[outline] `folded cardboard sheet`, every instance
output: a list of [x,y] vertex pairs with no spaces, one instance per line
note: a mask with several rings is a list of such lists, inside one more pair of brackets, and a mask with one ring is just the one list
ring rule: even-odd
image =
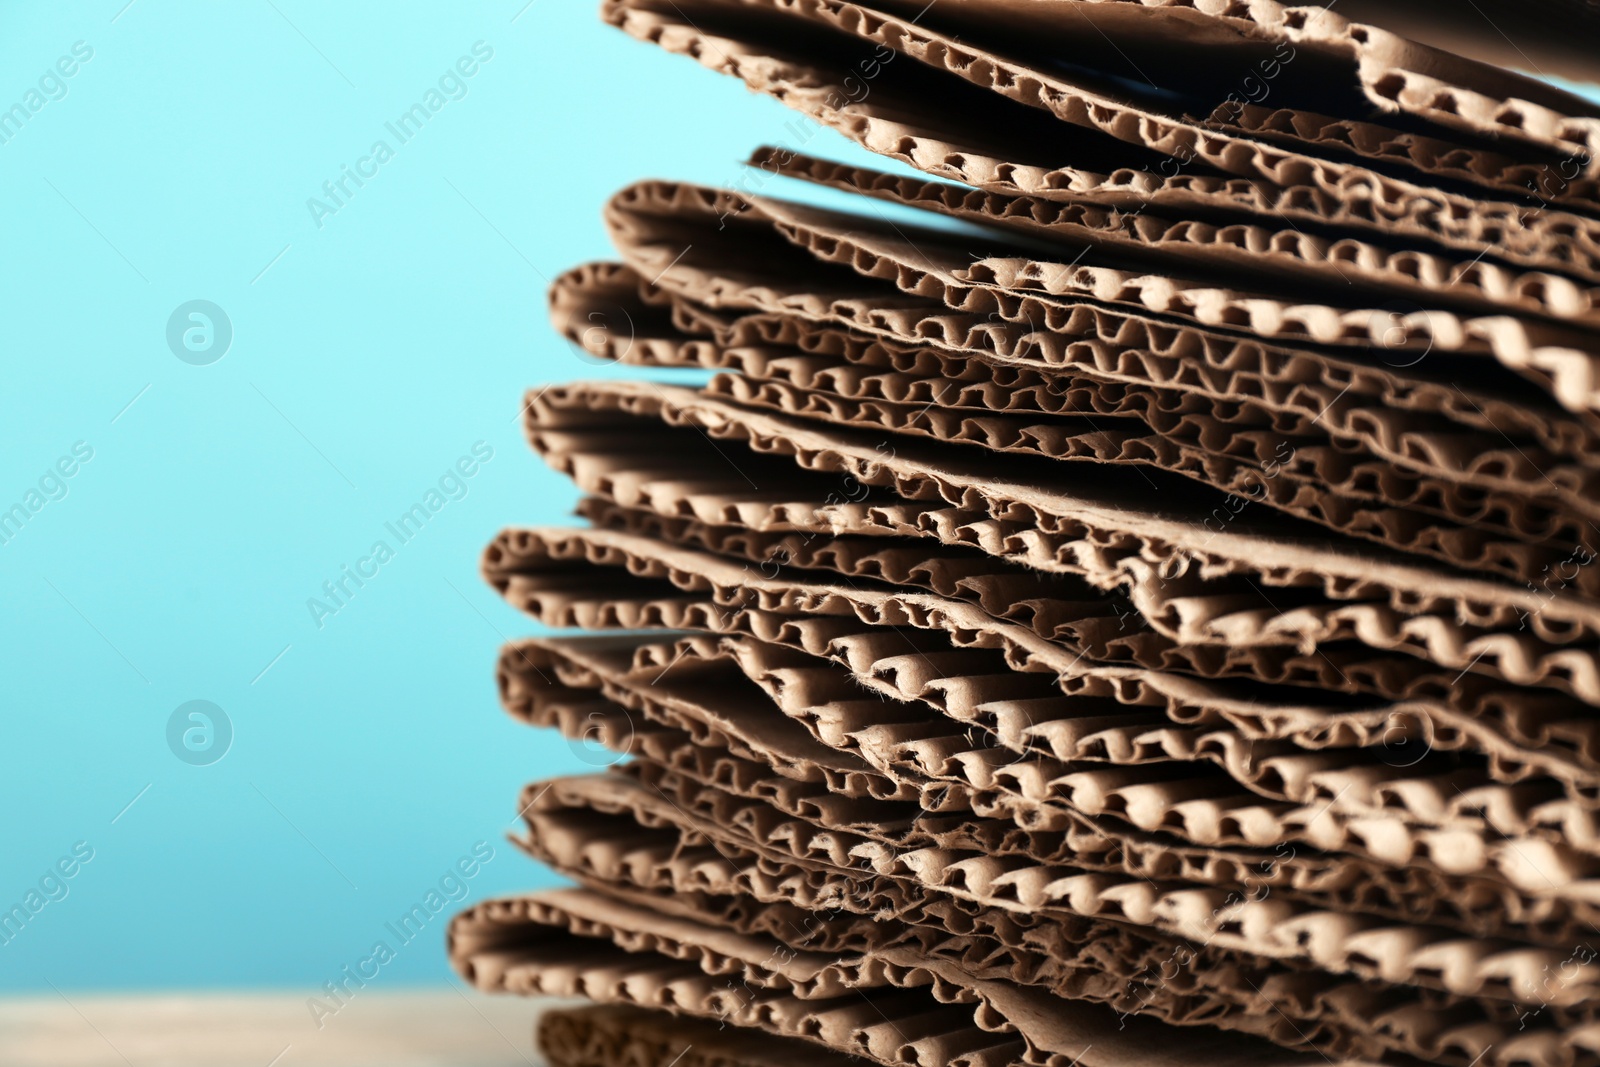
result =
[[503,647],[496,681],[511,716],[564,737],[598,772],[533,781],[516,798],[517,846],[572,887],[488,901],[455,918],[449,951],[461,974],[487,992],[587,997],[594,1005],[545,1014],[539,1041],[558,1066],[1044,1065],[1365,1064],[1536,1067],[1600,1066],[1600,435],[1600,106],[1531,74],[1600,78],[1600,19],[1586,2],[1458,7],[1421,0],[1292,8],[1264,0],[604,0],[602,17],[629,34],[737,78],[802,115],[725,190],[657,179],[620,190],[603,211],[619,259],[572,268],[549,291],[554,329],[591,361],[635,368],[630,375],[536,386],[522,403],[529,445],[579,490],[578,526],[504,529],[482,555],[488,584],[546,632]]

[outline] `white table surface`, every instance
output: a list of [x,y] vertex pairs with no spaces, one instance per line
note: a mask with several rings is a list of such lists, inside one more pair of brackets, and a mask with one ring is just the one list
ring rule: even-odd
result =
[[41,996],[0,998],[0,1063],[7,1067],[343,1067],[544,1067],[531,1045],[535,1019],[553,1001],[485,996],[457,986],[410,991],[361,990],[318,1030],[304,992],[107,995],[51,992]]

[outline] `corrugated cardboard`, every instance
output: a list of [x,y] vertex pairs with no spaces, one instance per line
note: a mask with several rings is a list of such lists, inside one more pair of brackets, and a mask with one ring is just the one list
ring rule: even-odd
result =
[[[510,604],[559,634],[509,641],[496,668],[501,702],[521,722],[558,731],[595,772],[529,783],[516,802],[519,848],[577,887],[483,902],[451,924],[451,960],[480,990],[585,997],[597,1006],[546,1016],[541,1039],[552,1062],[572,1067],[877,1063],[926,1067],[1162,1067],[1195,1064],[1600,1067],[1600,567],[1600,118],[1600,105],[1489,62],[1481,28],[1424,0],[1337,10],[1240,0],[604,0],[602,16],[628,33],[732,75],[799,113],[723,188],[647,180],[618,192],[604,213],[622,261],[573,268],[549,292],[556,330],[591,360],[640,368],[633,378],[539,386],[523,402],[533,450],[583,492],[577,528],[507,528],[484,550],[483,576]],[[826,160],[833,131],[937,180]],[[1500,8],[1534,54],[1571,70],[1583,53]],[[828,210],[771,196],[785,186],[841,203]],[[1595,33],[1588,6],[1569,5],[1573,40]]]

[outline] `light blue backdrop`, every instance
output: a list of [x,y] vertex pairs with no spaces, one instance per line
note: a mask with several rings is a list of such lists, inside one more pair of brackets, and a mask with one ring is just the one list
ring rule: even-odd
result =
[[[0,511],[22,504],[27,520],[0,527],[4,773],[0,773],[0,909],[35,903],[26,921],[0,930],[0,990],[234,986],[314,990],[360,958],[480,840],[496,850],[465,884],[472,900],[540,883],[540,872],[504,844],[521,782],[586,767],[559,739],[516,725],[496,707],[491,668],[501,639],[532,629],[478,581],[477,552],[502,524],[562,521],[576,493],[531,457],[513,420],[529,383],[606,373],[579,361],[548,328],[542,296],[548,277],[607,251],[598,211],[610,190],[644,175],[730,182],[750,147],[782,138],[791,113],[736,84],[600,25],[592,0],[434,4],[108,0],[89,4],[0,4],[1,109],[0,188],[7,206],[0,286],[5,376],[0,396]],[[231,750],[211,766],[187,765],[168,748],[168,721],[180,704],[211,701],[232,721]],[[220,306],[233,327],[227,355],[205,366],[182,361],[168,348],[168,317],[194,299]],[[492,454],[407,544],[384,530],[478,444]],[[306,603],[381,538],[395,554],[319,629]],[[384,986],[444,979],[442,916],[381,971]],[[473,75],[444,79],[441,107],[404,144],[387,128],[464,58]],[[316,219],[306,202],[358,164],[371,176]],[[393,158],[361,163],[383,139]]]
[[[473,899],[539,884],[540,873],[503,844],[521,782],[586,767],[560,740],[518,726],[497,710],[490,673],[498,644],[531,628],[478,582],[477,552],[502,524],[561,521],[576,493],[529,456],[513,420],[527,384],[595,373],[547,329],[542,290],[561,269],[607,253],[598,211],[607,192],[643,175],[730,182],[750,147],[787,138],[792,116],[776,103],[598,24],[592,0],[512,0],[467,4],[142,0],[48,5],[0,4],[0,182],[6,208],[0,299],[5,374],[0,396],[0,674],[4,764],[0,789],[0,910],[23,905],[27,919],[0,929],[0,991],[269,985],[310,993],[358,961],[481,840],[496,854],[444,890]],[[231,748],[209,767],[182,762],[168,743],[173,712],[196,699],[216,704],[232,724]],[[226,356],[203,366],[178,359],[167,340],[173,311],[196,299],[220,306],[233,330]],[[385,986],[442,980],[442,915],[380,971]],[[476,446],[493,454],[450,490],[421,532],[403,545],[385,530]],[[306,604],[380,540],[395,554],[319,628]],[[386,128],[433,88],[443,104],[405,143]],[[332,201],[322,190],[348,167],[371,175]],[[860,153],[827,134],[811,146],[843,159]],[[183,714],[173,742],[202,725]]]

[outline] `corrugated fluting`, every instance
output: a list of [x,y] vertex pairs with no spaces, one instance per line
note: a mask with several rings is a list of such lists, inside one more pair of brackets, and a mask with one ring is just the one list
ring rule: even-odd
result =
[[[639,371],[535,388],[523,400],[530,446],[583,492],[578,525],[502,531],[482,557],[488,583],[548,631],[502,649],[498,690],[513,717],[564,734],[597,771],[529,784],[516,800],[525,852],[575,886],[481,903],[453,921],[451,959],[480,990],[596,1001],[543,1017],[539,1041],[558,1067],[900,1067],[1320,1067],[1324,1064],[1579,1067],[1600,1058],[1600,182],[1600,108],[1542,81],[1427,46],[1327,8],[1258,0],[605,0],[606,21],[793,107],[787,142],[758,147],[731,189],[652,179],[619,191],[603,210],[619,258],[571,269],[549,293],[555,328],[595,360]],[[1551,37],[1549,6],[1489,24],[1509,43]],[[882,169],[827,160],[846,140],[883,156]],[[1411,26],[1428,27],[1428,4],[1396,4]],[[1465,17],[1440,26],[1440,40],[1472,36]],[[1574,15],[1570,44],[1595,31]]]

